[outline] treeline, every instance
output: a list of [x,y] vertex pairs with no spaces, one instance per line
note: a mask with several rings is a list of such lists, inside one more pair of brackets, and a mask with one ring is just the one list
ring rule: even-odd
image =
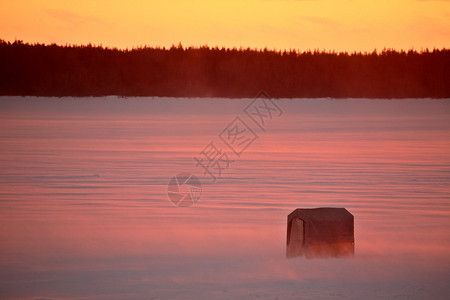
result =
[[0,95],[73,96],[101,96],[105,95],[195,97],[253,97],[262,89],[274,98],[315,97],[335,97],[400,98],[417,97],[450,98],[450,50],[401,51],[385,50],[379,53],[341,53],[318,51],[273,51],[269,50],[212,48],[206,46],[185,48],[180,45],[169,48],[152,48],[146,47],[129,50],[122,50],[89,45],[84,46],[29,44],[18,41],[11,43],[0,40]]

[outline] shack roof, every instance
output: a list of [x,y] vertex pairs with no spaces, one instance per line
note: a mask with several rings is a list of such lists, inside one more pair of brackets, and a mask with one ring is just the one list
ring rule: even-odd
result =
[[344,208],[322,207],[324,208],[315,208],[307,209],[300,208],[296,209],[288,215],[288,220],[291,220],[293,218],[299,218],[306,222],[311,221],[317,221],[330,222],[335,221],[337,222],[345,220],[353,220],[353,215]]

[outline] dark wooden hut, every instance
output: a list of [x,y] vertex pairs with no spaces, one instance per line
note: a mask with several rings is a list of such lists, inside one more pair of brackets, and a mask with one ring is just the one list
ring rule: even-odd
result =
[[306,256],[307,258],[320,257],[342,257],[354,255],[354,216],[344,208],[315,208],[313,209],[297,209],[288,215],[287,222],[287,236],[286,257]]

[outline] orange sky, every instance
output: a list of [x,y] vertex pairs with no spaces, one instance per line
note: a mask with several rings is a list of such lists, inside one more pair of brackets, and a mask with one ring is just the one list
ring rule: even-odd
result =
[[0,38],[9,41],[21,39],[27,42],[39,42],[64,44],[69,43],[84,44],[89,43],[126,48],[142,45],[158,46],[169,46],[180,42],[184,45],[237,46],[277,49],[292,48],[303,50],[316,48],[323,49],[354,51],[370,51],[376,48],[419,49],[423,47],[434,48],[450,47],[450,1],[416,0],[215,0],[168,0],[164,1],[114,0],[70,0],[66,1],[52,0],[0,0]]

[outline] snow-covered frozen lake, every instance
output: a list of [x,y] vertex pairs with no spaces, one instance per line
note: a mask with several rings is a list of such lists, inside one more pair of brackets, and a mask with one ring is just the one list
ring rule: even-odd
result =
[[[403,100],[329,99],[307,99],[277,100],[272,110],[259,106],[259,115],[244,112],[253,100],[144,98],[60,98],[0,97],[0,298],[5,299],[268,299],[363,299],[384,298],[407,299],[448,299],[450,274],[450,100],[410,99]],[[355,217],[355,257],[346,259],[285,259],[286,216],[296,208],[325,207],[346,207]],[[170,179],[181,171],[200,177],[202,193],[197,203],[189,207],[178,207],[170,201],[167,192]],[[207,172],[198,161],[206,162],[214,153],[217,164]],[[246,130],[247,135],[230,140],[233,130]]]

